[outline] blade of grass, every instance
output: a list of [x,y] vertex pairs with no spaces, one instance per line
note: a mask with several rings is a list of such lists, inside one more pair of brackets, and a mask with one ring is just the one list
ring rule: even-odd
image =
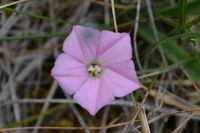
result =
[[[187,6],[187,12],[185,13],[190,14],[194,14],[199,15],[200,13],[200,7],[199,9],[200,5],[200,1],[198,0],[191,0],[193,1],[188,1]],[[175,6],[171,6],[164,9],[162,8],[160,9],[160,13],[163,15],[168,16],[172,16],[170,17],[174,16],[178,16],[178,11],[177,13],[178,9],[178,7],[176,4]]]
[[171,35],[175,33],[180,30],[187,29],[193,26],[194,25],[195,25],[200,22],[200,16],[187,23],[181,26],[176,28],[170,32],[170,36]]
[[10,124],[0,129],[15,127],[20,126],[26,124],[27,124],[36,120],[41,117],[45,117],[53,113],[54,113],[59,110],[64,109],[62,108],[66,107],[66,104],[62,104],[58,105],[48,110],[47,112],[35,115],[21,121]]
[[141,107],[141,109],[138,116],[139,116],[140,121],[141,125],[142,133],[151,133],[148,122],[146,114],[144,107]]
[[0,38],[0,41],[6,40],[10,41],[8,40],[17,40],[32,39],[38,39],[43,38],[58,37],[66,36],[70,33],[66,32],[62,32],[64,33],[56,33],[48,34],[36,35],[32,35],[20,36],[16,36],[6,37]]
[[[36,128],[38,129],[49,130],[47,129],[56,130],[60,130],[58,131],[64,130],[62,131],[71,130],[82,130],[87,128],[81,127],[62,127],[64,126],[56,127],[51,127],[53,126],[48,127],[42,126],[44,127],[21,127],[11,128],[7,128],[1,129],[0,127],[0,131],[3,132],[4,130],[4,132],[20,130],[32,130]],[[200,111],[200,108],[192,108],[194,109],[189,109],[185,110],[172,112],[166,113],[160,115],[149,117],[148,115],[148,120],[153,120],[162,118],[166,118],[166,117],[174,115],[178,115],[182,113],[189,113],[196,112]],[[111,123],[110,125],[99,127],[88,127],[87,129],[93,130],[108,129],[114,128],[122,126],[128,125],[133,123],[133,120],[128,120],[130,121],[127,121],[119,123],[114,123],[116,124]],[[135,120],[135,122],[139,122],[139,120]]]
[[0,6],[0,9],[2,9],[6,7],[7,7],[21,3],[31,1],[33,0],[20,0],[18,1],[17,1],[6,4]]
[[[167,54],[166,54],[170,60],[174,62],[181,61],[183,60],[191,57],[188,53],[181,48],[175,43],[172,41],[168,40],[164,42],[162,46]],[[183,69],[191,76],[191,78],[199,84],[200,84],[200,64],[199,60],[191,60],[193,61],[188,61],[188,62],[182,65]],[[155,42],[154,38],[152,34],[152,30],[150,26],[146,24],[141,24],[140,29],[139,27],[139,32],[141,36],[147,40],[150,44],[154,45],[155,43]],[[159,34],[160,38],[166,38],[167,36],[167,35],[159,31]]]
[[163,16],[155,6],[154,8],[154,12],[157,17],[161,20],[167,24],[171,25],[169,26],[177,27],[178,25],[178,23],[174,22],[166,17]]
[[14,8],[4,8],[4,10],[8,11],[13,12],[24,15],[31,17],[38,18],[44,20],[52,21],[60,23],[74,25],[78,24],[80,23],[66,21],[54,18],[47,17],[39,15],[34,14],[21,11],[13,9]]
[[194,57],[185,58],[187,59],[182,60],[170,65],[158,68],[150,69],[145,69],[141,71],[137,71],[137,74],[140,75],[151,73],[156,72],[165,71],[169,71],[177,68],[187,63],[192,61],[196,61],[199,60],[200,56],[200,55],[198,55]]
[[186,16],[187,1],[188,0],[178,0],[178,11],[179,25],[181,26],[185,24]]
[[183,37],[188,38],[194,38],[192,39],[200,38],[200,33],[181,33],[183,34],[179,34],[168,37],[167,38],[162,40],[155,44],[152,50],[152,52],[161,45],[163,45],[170,40],[171,40]]
[[193,115],[191,115],[181,122],[182,123],[171,132],[172,133],[178,133],[180,129],[181,131],[182,127],[183,129],[184,127],[189,121],[190,119],[191,121],[192,116],[193,118],[196,113],[197,112],[195,112],[193,113],[191,114]]
[[114,0],[111,0],[112,10],[113,20],[114,24],[115,32],[118,32],[117,21],[116,19],[115,6]]
[[[153,97],[155,97],[159,95],[159,97],[158,98],[165,103],[169,105],[171,105],[183,110],[185,110],[195,108],[194,105],[193,105],[189,103],[185,100],[175,95],[166,93],[165,92],[161,92],[157,91],[158,90],[144,88],[145,91],[150,93],[148,94],[151,95]],[[198,112],[198,116],[200,113],[200,112]]]

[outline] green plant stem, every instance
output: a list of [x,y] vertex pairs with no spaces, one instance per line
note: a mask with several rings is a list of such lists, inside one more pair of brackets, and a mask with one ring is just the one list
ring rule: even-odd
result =
[[[163,42],[162,46],[163,46],[164,51],[166,52],[166,56],[173,62],[175,63],[176,62],[182,61],[191,57],[187,52],[180,47],[174,42],[168,39],[166,40],[168,41]],[[200,64],[199,59],[197,60],[193,60],[183,64],[184,65],[181,65],[184,70],[191,76],[191,78],[199,84],[200,84]],[[152,34],[152,30],[150,26],[145,23],[143,24],[141,24],[141,26],[139,30],[140,35],[150,43],[150,44],[155,45],[155,41],[153,36]],[[166,35],[160,31],[158,31],[159,33],[159,37],[162,38],[167,38],[167,35]]]
[[178,0],[178,11],[179,25],[182,26],[185,24],[186,16],[187,2],[187,0]]
[[167,18],[160,14],[159,10],[155,7],[154,6],[154,10],[155,14],[159,19],[167,24],[169,24],[169,25],[174,27],[178,27],[178,23],[174,22],[171,20]]
[[57,37],[66,36],[70,33],[66,32],[62,32],[64,33],[57,33],[49,34],[35,35],[20,36],[16,36],[12,37],[13,36],[9,37],[6,37],[0,38],[0,41],[5,40],[17,40],[32,39],[37,39],[44,38]]
[[31,17],[38,18],[44,20],[52,21],[60,23],[74,25],[78,24],[80,23],[66,21],[54,18],[47,17],[39,15],[34,14],[21,11],[10,8],[4,8],[4,10],[8,11],[13,12],[24,15]]
[[161,45],[162,45],[168,41],[174,39],[183,37],[188,38],[200,38],[200,33],[182,33],[184,34],[179,34],[168,37],[167,38],[160,41],[153,46],[152,51],[152,52]]
[[48,110],[47,112],[35,115],[21,121],[10,124],[0,129],[15,127],[20,126],[26,124],[27,124],[36,120],[40,117],[45,117],[51,114],[56,112],[57,111],[62,109],[66,107],[66,104],[62,104],[58,105]]

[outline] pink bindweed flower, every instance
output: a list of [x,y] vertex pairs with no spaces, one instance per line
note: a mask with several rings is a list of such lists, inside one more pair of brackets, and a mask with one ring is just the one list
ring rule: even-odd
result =
[[130,37],[128,33],[116,33],[109,31],[99,31],[92,28],[85,27],[81,26],[74,26],[70,34],[64,42],[63,49],[64,53],[60,54],[56,61],[51,73],[53,77],[57,80],[60,86],[66,93],[70,94],[74,94],[73,99],[84,108],[89,111],[90,114],[94,116],[100,108],[110,103],[117,97],[122,97],[126,95],[139,88],[141,85],[137,78],[135,70],[134,65],[131,59],[132,57]]

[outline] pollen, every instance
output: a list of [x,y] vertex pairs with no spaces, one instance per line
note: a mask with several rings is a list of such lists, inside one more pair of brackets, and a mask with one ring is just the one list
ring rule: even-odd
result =
[[103,69],[101,65],[100,64],[96,62],[93,62],[89,64],[87,68],[87,71],[90,76],[96,78],[96,77],[100,77],[102,74]]

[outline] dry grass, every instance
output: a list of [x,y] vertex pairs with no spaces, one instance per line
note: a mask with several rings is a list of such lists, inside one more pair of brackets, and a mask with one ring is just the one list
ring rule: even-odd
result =
[[[133,0],[128,1],[120,0],[102,1],[104,0],[76,0],[72,1],[52,0],[44,0],[40,1],[36,0],[32,2],[19,2],[10,3],[10,1],[0,1],[0,5],[9,3],[0,7],[1,8],[8,6],[20,11],[58,19],[82,24],[101,29],[108,29],[123,32],[129,32],[133,35],[138,48],[133,50],[134,60],[138,59],[142,65],[141,70],[138,75],[144,87],[132,94],[133,98],[129,95],[122,99],[118,99],[107,107],[102,109],[95,117],[92,117],[72,100],[70,96],[64,94],[50,75],[50,71],[54,63],[55,59],[62,50],[62,43],[65,37],[55,37],[35,39],[31,39],[23,38],[23,36],[36,35],[55,33],[69,32],[72,25],[53,21],[49,21],[4,10],[0,11],[0,39],[4,37],[9,37],[22,36],[21,40],[0,40],[0,81],[1,85],[0,92],[0,132],[12,131],[17,133],[22,132],[44,133],[59,132],[82,132],[91,133],[95,132],[102,133],[127,133],[131,132],[138,133],[188,133],[186,132],[196,133],[200,133],[200,109],[199,105],[200,101],[200,91],[198,83],[196,83],[184,68],[179,66],[173,69],[169,68],[145,73],[140,73],[147,69],[158,68],[172,64],[172,62],[162,48],[147,57],[149,43],[138,33],[137,28],[139,29],[141,23],[147,22],[151,25],[154,32],[155,40],[158,33],[155,32],[157,27],[161,28],[165,32],[172,28],[160,22],[160,18],[154,17],[150,6],[163,3],[145,3],[143,0],[141,4],[137,6],[137,2]],[[175,40],[179,46],[189,53],[191,51],[185,48],[183,39]],[[56,110],[57,106],[63,103],[67,105]],[[135,62],[136,69],[139,70],[139,65]],[[178,20],[174,16],[172,20]],[[134,53],[138,54],[137,58]],[[113,22],[109,21],[113,18]],[[147,12],[144,16],[144,11]]]

